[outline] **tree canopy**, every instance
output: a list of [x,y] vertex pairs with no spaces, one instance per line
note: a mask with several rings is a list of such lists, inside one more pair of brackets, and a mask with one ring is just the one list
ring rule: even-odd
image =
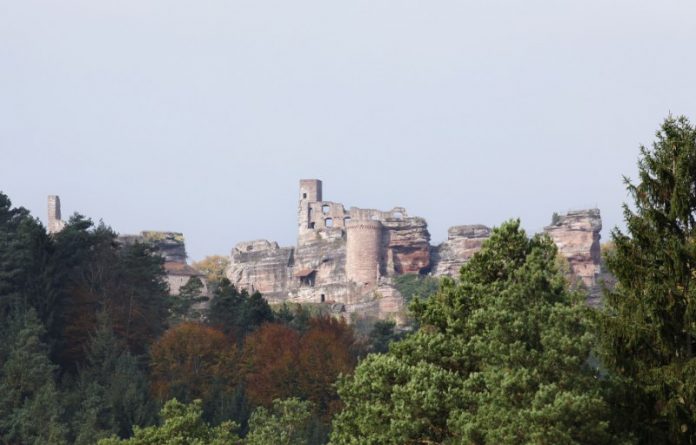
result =
[[521,443],[590,444],[615,442],[609,423],[610,413],[597,373],[588,363],[593,337],[583,299],[569,292],[565,281],[556,264],[556,248],[547,236],[528,237],[517,221],[511,221],[496,229],[480,251],[462,269],[459,283],[445,279],[436,295],[424,302],[416,301],[413,309],[421,330],[392,345],[389,354],[370,355],[358,365],[353,376],[340,378],[337,388],[346,408],[335,417],[331,444],[401,444],[406,443],[517,444]]
[[686,118],[669,117],[662,125],[651,148],[641,147],[641,158],[638,164],[638,183],[625,179],[632,202],[624,207],[626,230],[614,229],[612,233],[613,248],[608,251],[606,261],[609,269],[616,279],[616,286],[605,294],[605,308],[600,319],[603,359],[612,372],[626,380],[628,391],[635,398],[632,403],[626,404],[633,430],[647,443],[693,444],[696,433],[696,316],[696,131]]

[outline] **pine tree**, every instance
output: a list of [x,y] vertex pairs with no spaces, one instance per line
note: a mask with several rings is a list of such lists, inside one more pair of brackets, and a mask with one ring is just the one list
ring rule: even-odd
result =
[[97,329],[92,337],[84,366],[79,370],[77,387],[74,399],[75,407],[74,427],[76,444],[93,444],[96,439],[117,435],[121,437],[128,437],[132,432],[134,426],[143,426],[154,418],[153,405],[147,398],[148,391],[146,378],[139,368],[137,361],[115,337],[108,315],[103,311],[97,315]]
[[612,233],[614,248],[606,255],[607,266],[617,279],[616,287],[605,295],[605,309],[602,315],[604,359],[609,368],[629,384],[627,391],[634,399],[627,407],[626,417],[645,443],[696,444],[696,323],[696,131],[686,118],[669,117],[664,122],[651,149],[641,147],[638,184],[624,179],[634,206],[624,205],[626,232],[615,228]]
[[196,305],[208,300],[208,297],[204,295],[204,285],[202,281],[199,277],[193,276],[179,289],[179,294],[170,296],[170,303],[169,307],[170,317],[170,324],[183,321],[199,321],[203,319],[204,315],[200,309],[195,309]]
[[609,420],[610,413],[597,372],[587,364],[594,338],[588,320],[588,310],[581,296],[569,293],[565,280],[556,265],[556,248],[547,236],[527,237],[516,220],[495,229],[483,248],[462,269],[459,283],[446,278],[437,294],[423,303],[417,300],[413,307],[419,331],[392,345],[388,354],[371,354],[358,365],[353,376],[339,379],[338,392],[346,408],[334,418],[331,444],[390,444],[419,443],[468,444],[607,444],[616,442]]
[[42,323],[49,330],[54,323],[58,294],[54,274],[54,265],[52,261],[53,245],[52,241],[39,221],[31,216],[25,208],[13,208],[8,196],[0,193],[0,323],[16,310],[23,312],[30,308],[34,309]]
[[258,291],[250,295],[246,289],[239,291],[230,282],[227,278],[223,278],[215,291],[208,313],[208,319],[209,323],[221,329],[227,334],[241,342],[247,334],[263,324],[274,320],[274,315],[269,305]]
[[180,403],[175,398],[166,403],[161,411],[162,424],[158,426],[152,426],[144,428],[136,428],[132,438],[121,440],[115,437],[99,440],[99,445],[201,445],[228,445],[240,443],[233,431],[239,428],[234,422],[226,421],[214,427],[205,422],[202,416],[202,404],[200,400],[196,400],[187,405]]
[[309,441],[312,431],[312,403],[295,398],[283,399],[275,399],[270,410],[260,406],[253,413],[249,421],[249,432],[245,440],[246,445],[306,445]]
[[41,340],[44,330],[33,308],[23,313],[18,312],[11,322],[9,354],[0,371],[0,438],[3,443],[19,443],[28,445],[57,444],[65,443],[65,428],[60,419],[61,413],[59,396],[54,380],[54,373],[57,367],[51,363],[48,357],[48,348]]
[[61,232],[55,235],[55,261],[60,265],[61,299],[60,325],[56,332],[51,332],[52,338],[59,338],[58,353],[60,364],[66,368],[71,368],[84,361],[91,334],[95,330],[97,313],[103,310],[108,312],[116,336],[125,341],[131,353],[138,355],[145,353],[149,344],[162,333],[166,325],[168,296],[162,257],[147,243],[124,245],[118,242],[115,232],[102,223],[96,226],[88,219],[75,214]]

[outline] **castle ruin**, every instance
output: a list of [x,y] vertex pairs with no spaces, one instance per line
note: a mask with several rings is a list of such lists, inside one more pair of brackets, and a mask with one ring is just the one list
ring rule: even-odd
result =
[[[490,235],[490,228],[480,225],[451,227],[448,232],[448,240],[436,246],[430,246],[430,236],[425,219],[408,215],[407,210],[399,206],[387,211],[354,207],[346,209],[343,204],[324,200],[322,180],[304,178],[299,185],[298,228],[297,245],[290,247],[281,247],[275,241],[259,240],[238,243],[231,252],[231,262],[225,274],[235,286],[262,293],[270,303],[294,302],[331,304],[341,312],[349,314],[353,312],[387,318],[397,315],[403,308],[403,300],[393,283],[393,277],[405,274],[430,274],[436,276],[457,276],[460,268],[481,246]],[[560,253],[568,259],[571,273],[579,277],[590,290],[596,290],[600,271],[599,246],[600,217],[598,209],[569,213],[545,229],[557,245]]]
[[[231,253],[231,263],[226,273],[229,279],[238,287],[261,292],[272,304],[287,301],[302,303],[328,303],[340,305],[343,310],[374,310],[378,312],[401,308],[400,297],[390,285],[389,277],[407,273],[426,273],[430,267],[430,237],[425,219],[409,216],[404,208],[396,207],[388,211],[353,207],[346,209],[342,204],[323,200],[322,182],[316,179],[300,180],[299,195],[297,245],[292,247],[279,247],[276,242],[265,240],[248,241],[237,244]],[[376,292],[382,298],[376,299]]]
[[[481,247],[492,231],[484,225],[467,225],[450,227],[446,241],[434,246],[430,244],[430,236],[425,218],[410,216],[404,207],[396,207],[386,211],[353,207],[346,209],[343,204],[324,200],[322,180],[305,178],[299,185],[297,242],[295,246],[281,247],[275,241],[257,240],[238,243],[231,252],[231,262],[225,274],[237,288],[261,292],[270,303],[292,302],[326,304],[335,312],[348,318],[352,314],[382,318],[399,318],[404,312],[404,300],[394,284],[395,277],[406,274],[458,277],[459,270]],[[572,211],[554,218],[551,225],[544,229],[558,247],[560,255],[568,260],[570,279],[588,289],[590,305],[599,305],[599,279],[601,275],[600,236],[602,225],[599,209]],[[170,293],[174,294],[193,277],[199,277],[207,288],[203,275],[187,264],[183,234],[174,232],[144,231],[137,235],[122,235],[118,237],[120,243],[151,242],[164,258]],[[56,234],[66,226],[61,217],[59,196],[48,196],[48,233]]]

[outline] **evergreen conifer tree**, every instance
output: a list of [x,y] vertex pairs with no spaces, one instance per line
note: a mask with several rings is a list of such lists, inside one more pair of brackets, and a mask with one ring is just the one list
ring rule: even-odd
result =
[[339,379],[338,392],[346,408],[333,419],[332,445],[428,443],[457,444],[607,444],[616,442],[609,420],[610,413],[597,372],[588,365],[588,357],[594,340],[588,321],[588,310],[581,296],[569,293],[565,279],[556,266],[557,249],[547,236],[528,237],[515,220],[495,229],[482,248],[462,269],[459,283],[446,278],[437,294],[422,303],[417,300],[413,308],[420,327],[419,331],[392,345],[387,354],[371,354],[358,365],[353,376]]
[[265,445],[269,444],[280,445],[307,445],[311,437],[312,417],[312,403],[295,398],[283,399],[275,399],[271,408],[258,407],[253,413],[249,421],[249,432],[245,440],[245,445]]
[[79,371],[75,398],[75,416],[74,420],[75,444],[93,444],[97,439],[116,435],[127,438],[132,432],[134,426],[142,426],[154,419],[153,404],[148,398],[147,381],[136,360],[118,340],[115,336],[107,313],[103,311],[97,315],[97,329],[92,337],[84,366]]
[[614,248],[606,255],[607,266],[617,280],[615,288],[605,294],[605,307],[601,319],[604,359],[611,370],[626,381],[632,400],[625,401],[627,420],[645,443],[696,444],[696,285],[696,131],[686,118],[668,117],[662,125],[652,148],[641,147],[638,184],[625,179],[633,206],[624,205],[626,232],[615,228],[612,233]]
[[17,312],[11,322],[9,341],[10,341],[9,353],[0,370],[0,440],[4,443],[14,444],[19,443],[27,445],[60,444],[65,443],[65,427],[61,421],[61,411],[59,395],[54,380],[54,373],[57,367],[51,363],[48,357],[48,348],[41,339],[44,330],[33,308],[23,313]]

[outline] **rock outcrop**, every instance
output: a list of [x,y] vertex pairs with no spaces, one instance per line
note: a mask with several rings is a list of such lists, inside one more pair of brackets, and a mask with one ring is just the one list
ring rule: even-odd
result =
[[383,239],[386,256],[384,263],[386,267],[385,274],[390,276],[411,273],[420,274],[430,269],[430,236],[425,219],[417,217],[397,218],[387,218],[382,222],[384,229]]
[[342,313],[350,314],[364,310],[365,314],[384,318],[395,317],[397,312],[403,311],[403,298],[390,284],[390,277],[406,273],[424,273],[430,269],[430,236],[424,218],[409,216],[403,207],[395,207],[387,211],[352,207],[348,210],[340,203],[323,200],[323,188],[320,180],[301,180],[300,185],[300,196],[298,208],[298,234],[296,247],[279,247],[277,243],[263,240],[240,243],[232,250],[231,263],[225,274],[237,287],[261,291],[270,302],[324,303],[341,308]]
[[[352,207],[348,210],[340,203],[323,200],[323,187],[320,180],[300,180],[297,245],[292,247],[280,247],[276,242],[261,240],[240,243],[232,250],[231,263],[225,274],[238,287],[261,292],[272,303],[290,302],[326,304],[333,312],[349,319],[359,314],[370,317],[400,319],[404,313],[403,298],[393,285],[393,278],[403,274],[427,274],[458,277],[460,269],[482,246],[492,230],[484,225],[467,225],[450,227],[447,240],[437,246],[430,246],[430,235],[425,219],[408,215],[405,208],[395,207],[387,211]],[[581,280],[590,289],[595,289],[599,272],[599,231],[602,225],[598,210],[571,212],[546,229],[568,261],[573,275]]]
[[433,276],[449,276],[458,277],[461,268],[481,247],[483,243],[490,235],[491,229],[483,225],[462,225],[452,227],[448,229],[448,240],[435,247],[432,248],[432,261],[433,265],[432,272]]
[[590,292],[590,304],[594,305],[598,304],[599,292],[599,279],[601,272],[601,253],[600,242],[602,223],[599,209],[592,209],[588,210],[571,211],[564,215],[554,215],[554,222],[543,230],[549,235],[557,246],[560,254],[567,259],[572,277],[576,277]]
[[227,276],[231,282],[240,288],[261,292],[270,300],[281,299],[287,290],[289,275],[288,266],[292,264],[294,248],[280,248],[278,243],[265,240],[256,240],[237,244],[232,251],[231,262],[227,270]]

